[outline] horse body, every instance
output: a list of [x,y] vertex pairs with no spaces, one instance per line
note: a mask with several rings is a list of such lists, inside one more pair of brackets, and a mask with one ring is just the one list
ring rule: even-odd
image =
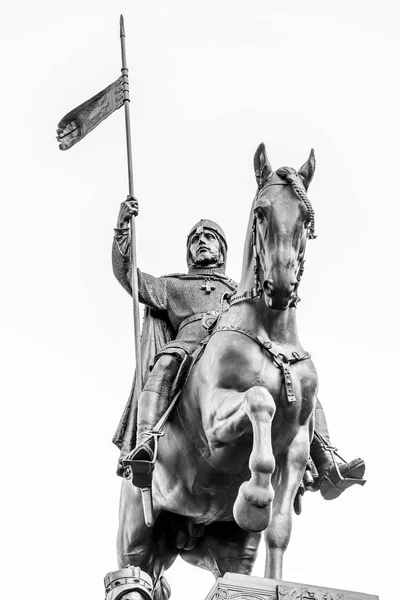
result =
[[[273,347],[276,356],[302,357],[304,352],[297,335],[295,300],[302,269],[309,212],[284,179],[273,174],[264,150],[261,145],[255,159],[260,188],[252,207],[245,246],[241,281],[236,295],[238,299],[222,317],[201,358],[194,367],[182,391],[178,407],[166,424],[165,435],[160,441],[153,486],[155,525],[151,530],[144,525],[139,491],[127,482],[123,483],[119,543],[120,565],[135,564],[151,574],[156,585],[155,599],[168,598],[168,593],[162,583],[162,575],[179,553],[187,561],[221,575],[228,570],[248,574],[254,563],[261,532],[265,531],[267,554],[265,576],[279,579],[282,575],[282,558],[290,537],[294,499],[305,469],[313,432],[313,414],[317,391],[317,377],[312,360],[295,360],[290,366],[290,387],[285,387],[279,361],[266,349]],[[307,162],[301,169],[310,177],[310,166]],[[248,294],[254,284],[254,273],[257,293]]]

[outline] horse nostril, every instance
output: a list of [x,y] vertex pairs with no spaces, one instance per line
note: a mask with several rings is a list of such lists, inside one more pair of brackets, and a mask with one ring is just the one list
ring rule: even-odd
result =
[[274,285],[272,281],[267,279],[267,280],[264,281],[263,286],[265,292],[268,296],[272,296],[274,293]]

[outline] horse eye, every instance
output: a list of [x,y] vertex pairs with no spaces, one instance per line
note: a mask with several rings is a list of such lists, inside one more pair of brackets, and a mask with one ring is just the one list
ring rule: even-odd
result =
[[265,219],[263,212],[259,209],[257,210],[256,211],[256,216],[259,223],[263,223]]

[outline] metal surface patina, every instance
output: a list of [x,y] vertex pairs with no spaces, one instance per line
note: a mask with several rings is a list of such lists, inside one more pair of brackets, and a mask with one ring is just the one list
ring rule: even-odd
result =
[[[262,143],[256,151],[254,163],[258,189],[250,209],[240,283],[236,284],[225,273],[227,242],[222,228],[212,221],[202,220],[190,230],[187,243],[187,273],[155,277],[137,270],[139,300],[147,306],[141,341],[141,366],[145,385],[140,393],[133,389],[114,439],[121,451],[118,473],[123,476],[118,541],[119,570],[106,576],[106,600],[168,599],[171,591],[163,575],[179,554],[188,563],[210,570],[218,579],[228,572],[250,575],[263,531],[266,545],[265,577],[282,580],[282,558],[290,538],[293,512],[301,513],[301,497],[306,489],[319,490],[325,499],[333,499],[354,483],[363,484],[364,464],[360,458],[346,463],[332,446],[323,411],[317,399],[318,376],[309,353],[302,346],[297,332],[296,309],[300,280],[303,272],[307,239],[314,239],[314,211],[306,194],[315,170],[314,153],[298,171],[285,167],[273,171]],[[138,211],[138,201],[131,195],[120,207],[113,248],[114,274],[125,289],[131,294],[132,267],[129,224]],[[279,598],[315,596],[293,594],[291,590],[282,588]]]

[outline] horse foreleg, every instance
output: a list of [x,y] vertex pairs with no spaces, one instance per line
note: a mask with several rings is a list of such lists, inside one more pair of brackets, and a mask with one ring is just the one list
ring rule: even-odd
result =
[[292,528],[293,506],[294,499],[304,472],[309,454],[310,435],[308,425],[301,427],[281,460],[279,467],[280,477],[276,492],[271,522],[265,534],[266,548],[266,554],[265,577],[276,579],[282,579],[282,567],[283,555],[289,543]]
[[233,508],[233,515],[238,525],[247,531],[256,532],[264,530],[269,524],[271,517],[271,509],[274,493],[271,482],[271,478],[275,465],[271,442],[271,424],[275,411],[275,403],[271,394],[264,387],[256,386],[245,392],[242,402],[242,406],[253,428],[253,446],[249,461],[249,466],[251,473],[251,478],[240,486],[238,495]]
[[218,406],[212,416],[211,425],[207,433],[210,445],[214,447],[220,447],[236,440],[246,432],[251,426],[243,404],[244,392],[228,391],[218,393],[216,405]]

